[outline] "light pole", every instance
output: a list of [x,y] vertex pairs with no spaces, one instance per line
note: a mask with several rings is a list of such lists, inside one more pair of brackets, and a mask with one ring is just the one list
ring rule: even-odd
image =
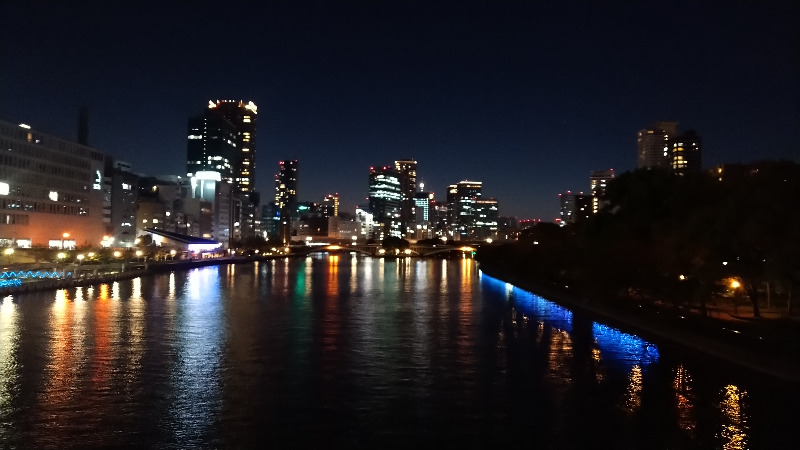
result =
[[62,251],[64,248],[66,238],[67,240],[70,236],[70,233],[66,232],[65,231],[62,235],[61,246]]
[[3,253],[5,255],[8,257],[8,262],[10,266],[11,263],[11,256],[14,252],[14,249],[9,247],[4,250]]

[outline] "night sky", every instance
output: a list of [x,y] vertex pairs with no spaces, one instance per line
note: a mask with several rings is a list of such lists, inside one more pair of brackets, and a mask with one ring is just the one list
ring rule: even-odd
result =
[[418,177],[443,200],[446,186],[464,179],[484,181],[484,195],[498,198],[501,215],[551,220],[558,216],[558,192],[588,190],[590,170],[613,168],[619,173],[636,167],[636,132],[657,120],[678,121],[680,130],[695,129],[704,138],[703,166],[768,158],[800,160],[800,2],[564,1],[420,2],[186,2],[13,1],[0,1],[0,119],[27,123],[45,133],[76,140],[78,108],[86,104],[90,111],[90,144],[148,174],[185,174],[187,119],[217,99],[252,100],[258,105],[257,186],[267,201],[274,193],[273,179],[279,159],[299,159],[299,199],[319,202],[325,194],[339,192],[345,212],[366,198],[369,167],[408,157],[418,160]]

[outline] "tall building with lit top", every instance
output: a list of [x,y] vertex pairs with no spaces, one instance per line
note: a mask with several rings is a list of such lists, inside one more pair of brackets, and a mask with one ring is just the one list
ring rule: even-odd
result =
[[639,131],[637,142],[637,167],[641,169],[665,168],[669,168],[669,144],[671,139],[677,135],[677,122],[656,122],[649,127]]
[[235,141],[235,148],[231,163],[232,169],[231,180],[235,192],[250,192],[255,189],[256,147],[257,106],[251,101],[218,100],[214,102],[209,100],[208,110],[224,118],[232,124],[236,132]]
[[191,177],[202,172],[216,172],[220,174],[221,182],[230,184],[235,206],[232,211],[231,238],[254,237],[260,227],[260,217],[257,213],[260,199],[255,190],[255,173],[257,106],[251,101],[216,100],[210,101],[202,113],[189,119],[187,142],[187,176]]
[[595,170],[590,173],[590,189],[592,205],[592,213],[595,214],[604,206],[604,200],[608,184],[614,179],[614,169],[609,169],[607,170]]

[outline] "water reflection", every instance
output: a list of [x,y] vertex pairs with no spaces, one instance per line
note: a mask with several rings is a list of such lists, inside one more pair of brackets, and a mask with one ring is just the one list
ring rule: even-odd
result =
[[675,376],[673,382],[673,386],[678,414],[678,425],[692,437],[696,426],[696,420],[694,411],[695,407],[693,397],[692,378],[687,369],[681,363],[675,371]]
[[[18,353],[20,337],[19,332],[19,315],[18,310],[10,295],[0,300],[0,421],[6,425],[10,420],[9,415],[14,409],[14,404],[19,395],[20,371],[18,364],[19,357]],[[5,431],[0,431],[0,443],[4,440]]]
[[643,381],[642,370],[640,366],[636,365],[631,370],[628,376],[628,383],[626,387],[626,392],[624,402],[625,408],[630,412],[635,411],[641,407],[642,403],[641,395],[643,387]]
[[720,434],[720,439],[725,450],[740,450],[749,448],[747,436],[748,426],[748,419],[744,406],[746,402],[747,392],[734,385],[727,385],[722,392],[723,397],[720,403],[720,409],[722,413],[722,422]]
[[189,272],[184,295],[180,300],[177,314],[181,319],[178,323],[176,333],[178,358],[172,372],[172,397],[170,413],[172,420],[176,422],[171,428],[177,433],[175,440],[187,446],[197,445],[204,441],[205,435],[221,407],[220,399],[221,382],[220,361],[225,334],[225,328],[222,318],[222,308],[220,292],[218,267],[210,266]]
[[[11,448],[57,447],[74,442],[94,447],[257,448],[268,442],[293,442],[297,448],[412,446],[436,447],[515,446],[534,440],[542,448],[775,448],[764,428],[787,413],[775,413],[763,390],[721,379],[715,372],[702,370],[647,342],[481,273],[471,260],[376,259],[343,255],[269,261],[232,270],[210,267],[96,286],[2,299],[0,309],[0,442]],[[786,419],[766,431],[783,433],[779,439],[793,441]],[[792,412],[797,406],[788,402],[776,406]]]

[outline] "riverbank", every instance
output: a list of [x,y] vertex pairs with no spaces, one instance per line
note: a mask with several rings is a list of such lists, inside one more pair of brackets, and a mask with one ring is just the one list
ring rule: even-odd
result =
[[211,258],[205,259],[146,262],[91,266],[92,265],[55,267],[51,264],[46,264],[36,268],[26,267],[15,268],[20,271],[32,271],[41,270],[62,273],[69,273],[73,275],[59,278],[38,278],[34,280],[26,279],[21,284],[4,286],[0,287],[0,297],[24,293],[71,288],[81,286],[89,286],[136,278],[147,274],[184,270],[213,265],[220,265],[252,262],[258,260],[264,260],[274,258],[270,256],[255,257]]
[[666,342],[676,350],[700,358],[711,356],[727,363],[748,369],[757,375],[767,375],[781,380],[800,385],[800,323],[790,319],[763,319],[736,317],[726,314],[720,314],[716,317],[700,316],[687,311],[651,307],[610,299],[591,298],[585,293],[577,292],[566,287],[548,285],[481,263],[479,267],[486,274],[517,286],[577,312],[585,312],[619,329],[661,342]]

